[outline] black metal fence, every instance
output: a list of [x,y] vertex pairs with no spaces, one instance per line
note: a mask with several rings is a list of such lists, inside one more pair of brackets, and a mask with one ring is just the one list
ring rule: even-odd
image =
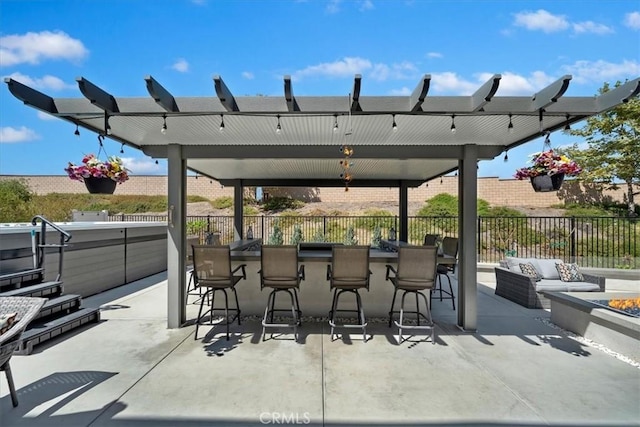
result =
[[[505,256],[558,258],[587,267],[640,269],[640,221],[634,219],[613,217],[477,217],[477,250],[479,262],[496,263]],[[250,226],[254,237],[261,238],[266,242],[288,244],[302,242],[354,242],[376,246],[380,238],[387,239],[391,228],[398,230],[399,220],[398,216],[300,216],[296,215],[264,216],[244,216],[245,236]],[[458,217],[409,217],[408,241],[412,244],[422,244],[425,234],[458,237]],[[227,243],[234,240],[233,216],[207,216],[187,216],[187,234],[200,236],[203,243],[208,233],[219,232],[221,243]],[[109,216],[110,221],[167,221],[167,216],[139,215],[121,215]]]

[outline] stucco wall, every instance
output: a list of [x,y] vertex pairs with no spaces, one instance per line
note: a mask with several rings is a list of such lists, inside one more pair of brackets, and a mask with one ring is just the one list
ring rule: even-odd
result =
[[[478,178],[478,197],[487,201],[493,205],[539,207],[546,207],[566,202],[582,202],[625,201],[625,189],[609,190],[602,192],[581,186],[576,183],[566,182],[559,192],[535,193],[528,181],[520,181],[513,179],[499,179],[494,177]],[[263,188],[272,196],[287,195],[307,201],[340,202],[350,201],[357,202],[398,201],[398,188],[351,188],[346,193],[343,187],[331,188]],[[2,175],[0,178],[22,178],[26,180],[33,191],[38,194],[45,194],[54,192],[63,193],[86,193],[86,187],[81,183],[69,180],[66,176],[16,176]],[[116,188],[116,194],[131,195],[167,195],[167,176],[132,176],[129,180]],[[440,193],[449,193],[457,196],[457,176],[435,180],[409,191],[409,201],[422,202]],[[199,195],[209,199],[227,196],[233,197],[233,187],[222,187],[217,181],[200,177],[188,176],[187,181],[187,193],[191,195]],[[640,191],[640,185],[635,190]]]

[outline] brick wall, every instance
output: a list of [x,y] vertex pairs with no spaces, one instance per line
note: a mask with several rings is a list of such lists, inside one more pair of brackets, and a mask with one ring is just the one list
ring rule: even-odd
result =
[[[566,182],[559,192],[535,193],[528,181],[489,177],[478,179],[478,197],[493,205],[510,206],[546,207],[567,202],[625,202],[625,189],[621,187],[616,190],[598,191],[592,188],[585,187],[577,183]],[[397,188],[351,188],[346,193],[343,187],[329,188],[264,188],[271,196],[288,195],[306,201],[340,202],[351,201],[355,202],[376,201],[397,201],[399,192]],[[1,175],[0,179],[19,178],[25,179],[36,194],[45,194],[53,192],[64,193],[87,193],[83,183],[71,180],[65,176],[19,176]],[[116,188],[116,194],[131,195],[167,195],[167,176],[144,176],[136,175]],[[410,202],[422,202],[440,193],[449,193],[457,196],[457,176],[434,180],[415,189],[409,189],[408,196]],[[226,196],[233,197],[233,187],[222,187],[218,182],[201,177],[189,176],[187,180],[187,194],[198,195],[210,199]],[[634,191],[640,191],[639,185]]]

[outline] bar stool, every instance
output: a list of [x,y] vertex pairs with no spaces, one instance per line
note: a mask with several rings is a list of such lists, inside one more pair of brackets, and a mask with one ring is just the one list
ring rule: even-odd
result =
[[[397,270],[391,265],[387,265],[387,271],[385,279],[391,281],[395,288],[389,315],[389,327],[392,327],[394,313],[399,313],[399,320],[394,322],[398,329],[398,345],[403,342],[402,329],[430,330],[431,343],[435,344],[435,326],[431,314],[429,299],[422,291],[431,290],[435,285],[437,258],[437,246],[403,246],[398,248],[398,255]],[[408,294],[414,294],[416,303],[415,311],[405,311],[405,299]],[[405,323],[404,313],[415,314],[416,325],[412,325]],[[398,291],[403,291],[400,310],[394,310],[396,298]],[[425,305],[425,313],[420,312],[419,296],[423,298]],[[425,319],[426,323],[421,325],[421,319]]]
[[[205,299],[211,297],[210,312],[210,324],[213,325],[214,310],[224,308],[225,312],[226,339],[229,340],[230,333],[229,326],[236,320],[240,326],[240,309],[235,285],[241,280],[246,279],[246,264],[242,264],[231,270],[231,263],[230,246],[193,245],[193,254],[194,267],[193,272],[194,283],[197,288],[205,288],[207,293],[202,297],[196,324],[195,338],[197,341],[198,328],[204,316],[202,312]],[[215,294],[219,291],[224,294],[225,303],[224,307],[215,307]],[[234,293],[236,307],[229,309],[228,290]],[[242,271],[242,275],[234,275],[240,270]],[[231,310],[232,316],[228,315]]]
[[[298,337],[297,329],[301,322],[301,312],[297,293],[301,281],[305,279],[304,265],[298,265],[298,251],[296,245],[262,245],[261,250],[261,268],[259,272],[261,285],[261,290],[267,287],[272,289],[269,295],[262,322],[262,340],[265,341],[266,327],[288,327],[293,328],[296,341]],[[274,323],[274,312],[286,312],[290,309],[275,309],[275,301],[278,293],[288,293],[291,303],[292,323]]]
[[[331,310],[329,314],[329,324],[331,328],[331,339],[333,340],[335,328],[361,328],[363,333],[363,338],[366,343],[367,339],[366,330],[367,323],[365,317],[360,294],[358,289],[364,289],[369,290],[370,275],[372,274],[369,268],[369,258],[370,246],[346,245],[334,245],[332,248],[332,259],[331,264],[327,266],[327,280],[330,281],[330,287],[334,292]],[[337,309],[340,296],[346,292],[354,294],[356,301],[356,310]],[[358,324],[336,324],[336,312],[353,312],[357,313]]]

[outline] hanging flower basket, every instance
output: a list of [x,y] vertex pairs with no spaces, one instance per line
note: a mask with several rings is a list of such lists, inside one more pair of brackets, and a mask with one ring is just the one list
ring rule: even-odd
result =
[[543,192],[558,191],[563,183],[565,174],[560,172],[559,174],[549,175],[540,175],[530,178],[532,186],[535,192]]
[[124,182],[129,179],[128,171],[124,166],[121,158],[114,156],[108,157],[108,161],[101,161],[93,154],[88,154],[82,160],[82,165],[75,165],[70,162],[65,170],[70,179],[82,182],[84,182],[89,192],[93,194],[112,194],[115,190],[116,185]]
[[541,192],[555,191],[559,190],[564,180],[564,176],[576,176],[581,173],[582,169],[576,163],[565,156],[557,154],[551,149],[545,151],[532,154],[532,166],[518,169],[514,177],[519,180],[530,179],[534,191]]
[[94,194],[113,194],[116,188],[117,182],[107,177],[99,178],[95,177],[84,178],[84,183],[89,193]]

